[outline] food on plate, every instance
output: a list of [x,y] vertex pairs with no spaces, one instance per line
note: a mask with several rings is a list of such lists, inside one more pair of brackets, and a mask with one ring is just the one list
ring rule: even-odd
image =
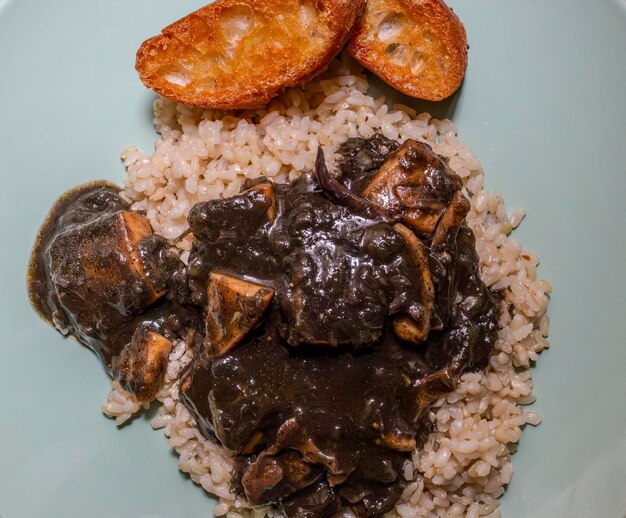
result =
[[[438,216],[444,225],[446,210],[455,210],[452,202],[462,182],[427,145],[408,140],[402,145],[376,134],[372,139],[350,139],[339,149],[340,154],[360,154],[361,161],[341,160],[335,185],[319,179],[330,174],[319,154],[314,175],[306,174],[292,183],[265,189],[274,200],[252,188],[234,197],[197,204],[190,210],[189,223],[195,237],[188,264],[192,295],[200,304],[211,289],[211,272],[226,271],[235,278],[249,278],[274,290],[274,303],[266,311],[263,323],[227,352],[216,351],[210,339],[196,355],[181,380],[180,395],[207,438],[214,434],[223,446],[237,454],[233,485],[253,505],[274,503],[288,516],[331,516],[349,507],[356,516],[379,516],[393,509],[406,484],[401,475],[403,463],[424,437],[424,419],[431,403],[456,387],[462,373],[486,367],[496,337],[498,313],[495,297],[480,280],[473,233],[459,219],[455,227],[446,226],[446,240],[431,254],[438,221],[429,232],[414,233],[401,223],[405,217],[365,211],[360,189],[347,187],[378,182],[377,166],[364,168],[362,164],[398,162],[408,149],[420,148],[421,154],[405,166],[416,186],[430,185],[413,193],[416,220],[431,218],[430,204],[436,199],[450,206]],[[407,341],[395,324],[398,318],[422,331],[421,339]],[[275,219],[266,218],[267,206],[280,207]],[[270,183],[262,177],[256,187]]]
[[546,344],[548,283],[536,279],[537,258],[506,237],[524,214],[506,215],[501,196],[484,191],[481,165],[457,138],[453,125],[367,95],[367,78],[345,53],[319,79],[283,92],[265,108],[233,114],[178,105],[162,98],[155,101],[155,124],[162,137],[151,157],[132,147],[122,152],[127,172],[123,190],[104,181],[70,190],[53,208],[36,241],[27,279],[32,303],[45,319],[95,351],[114,381],[103,411],[120,425],[154,400],[162,404],[151,425],[163,429],[179,456],[179,468],[218,499],[215,516],[327,516],[338,509],[358,515],[481,515],[498,513],[498,500],[512,476],[511,456],[525,424],[539,424],[539,417],[522,406],[533,401],[529,367]]
[[360,63],[396,89],[410,96],[435,101],[448,97],[458,89],[464,76],[467,65],[467,39],[464,26],[456,14],[441,0],[367,0],[365,12],[356,27],[348,45],[348,51]]
[[[410,440],[389,435],[384,439],[398,449],[387,451],[405,457],[397,484],[407,483],[394,509],[399,516],[439,514],[482,515],[498,513],[499,499],[512,476],[512,455],[526,423],[538,424],[540,417],[523,406],[534,400],[529,365],[546,346],[548,322],[545,312],[549,285],[537,278],[537,257],[507,237],[523,216],[519,210],[507,216],[501,196],[483,189],[484,177],[479,163],[466,146],[459,142],[453,125],[399,105],[387,105],[384,99],[368,95],[367,75],[345,53],[318,78],[299,88],[285,90],[264,109],[226,115],[218,110],[192,108],[159,98],[155,103],[155,124],[162,137],[151,155],[131,147],[122,154],[126,166],[125,195],[134,201],[133,208],[145,212],[155,231],[172,240],[186,231],[192,206],[214,199],[237,197],[257,185],[257,194],[241,198],[255,206],[262,222],[273,218],[277,190],[267,189],[269,179],[276,185],[300,179],[313,170],[312,180],[321,184],[335,204],[348,205],[363,217],[378,218],[402,234],[408,251],[418,249],[407,240],[418,232],[392,210],[384,210],[369,199],[352,195],[370,185],[374,176],[350,174],[352,170],[378,171],[398,144],[411,140],[427,143],[462,180],[461,194],[472,202],[464,221],[474,234],[482,281],[498,292],[498,337],[485,371],[463,373],[453,390],[454,380],[443,372],[417,403],[431,408],[424,413],[425,437],[416,439],[416,448],[403,454],[401,449],[411,446]],[[245,467],[237,459],[260,447],[264,434],[249,434],[239,457],[200,431],[209,430],[210,420],[198,421],[199,412],[188,410],[195,391],[202,392],[198,381],[181,386],[181,376],[193,368],[201,369],[191,348],[180,342],[174,344],[162,388],[156,398],[163,403],[152,425],[162,429],[179,455],[179,468],[220,501],[213,511],[217,517],[231,512],[246,517],[271,511],[265,506],[250,510],[251,502],[242,497]],[[319,475],[315,466],[302,460],[300,452],[266,454],[244,479],[253,498],[274,498],[259,475],[261,470],[298,469],[296,478],[284,475],[277,483],[277,491],[291,490]],[[115,382],[103,410],[121,424],[142,406]],[[434,250],[465,209],[454,188],[435,208],[443,211]],[[232,359],[256,354],[254,348],[246,349],[259,327],[217,360],[216,367]],[[321,354],[339,353],[354,346],[354,356],[369,349],[366,344],[333,346],[320,343],[311,346]],[[183,261],[192,265],[193,235],[176,242]],[[307,488],[329,502],[319,479],[297,493],[308,499]],[[316,165],[320,143],[324,148],[324,163],[331,176]],[[403,341],[415,353],[425,346],[416,333],[414,342]],[[400,314],[389,336],[405,331]],[[438,387],[448,393],[430,404]],[[291,355],[303,350],[301,345],[289,345]],[[195,293],[202,297],[206,286],[196,285]],[[260,285],[262,280],[246,276],[245,280]],[[363,150],[363,141],[376,153]],[[269,203],[260,203],[262,192]],[[420,265],[418,253],[411,260]],[[294,494],[291,505],[299,504]],[[219,208],[219,203],[204,206]],[[429,338],[438,332],[430,329]]]
[[301,85],[325,69],[329,63],[345,44],[356,22],[363,12],[365,0],[218,0],[163,28],[161,34],[145,41],[137,51],[136,68],[143,83],[165,97],[191,105],[228,109],[260,107],[264,105],[284,87]]
[[[276,184],[262,176],[245,184],[240,195],[194,204],[188,218],[193,244],[186,269],[164,239],[154,234],[146,217],[131,211],[111,186],[99,182],[82,186],[63,196],[46,221],[33,253],[30,294],[47,319],[97,353],[112,376],[141,402],[154,399],[163,380],[173,341],[188,341],[195,357],[180,377],[180,395],[206,438],[214,437],[237,457],[232,487],[252,505],[274,505],[287,516],[328,516],[348,509],[357,516],[379,516],[392,510],[407,484],[401,475],[404,462],[425,436],[425,418],[430,404],[456,387],[463,373],[485,368],[496,339],[499,314],[495,296],[479,278],[474,236],[463,221],[470,205],[466,202],[460,217],[452,218],[462,186],[460,179],[428,145],[410,139],[401,144],[377,134],[370,139],[350,139],[340,148],[339,177],[332,176],[319,147],[314,171],[288,184]],[[391,183],[396,186],[383,196],[361,197]],[[359,162],[346,157],[360,154]]]
[[129,204],[119,196],[119,188],[107,182],[94,182],[77,187],[63,195],[51,210],[38,235],[28,270],[29,299],[41,316],[65,335],[70,335],[95,352],[104,364],[105,369],[140,399],[149,401],[154,398],[164,375],[172,340],[180,338],[184,323],[195,316],[163,297],[179,276],[177,272],[182,266],[176,254],[171,252],[164,238],[153,233],[149,221],[137,212],[129,210]]

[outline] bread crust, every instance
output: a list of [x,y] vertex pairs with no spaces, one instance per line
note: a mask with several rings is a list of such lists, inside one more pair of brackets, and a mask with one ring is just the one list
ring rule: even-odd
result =
[[456,91],[462,82],[467,65],[467,39],[464,27],[457,15],[441,0],[368,0],[364,14],[358,23],[348,45],[348,52],[360,63],[393,87],[410,96],[433,101],[442,100]]
[[284,87],[301,85],[323,71],[345,44],[365,7],[365,0],[217,0],[164,28],[161,34],[146,40],[137,51],[136,68],[143,83],[164,97],[190,105],[226,109],[245,109],[263,106]]

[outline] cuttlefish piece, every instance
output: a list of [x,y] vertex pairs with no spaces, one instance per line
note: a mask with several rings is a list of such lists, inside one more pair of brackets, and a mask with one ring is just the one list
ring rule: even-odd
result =
[[460,375],[452,368],[447,367],[431,373],[420,379],[411,389],[407,398],[405,398],[402,409],[403,417],[408,423],[417,423],[424,415],[433,403],[438,400],[441,396],[456,389]]
[[[138,248],[139,242],[153,233],[149,221],[143,216],[133,211],[120,211],[102,220],[99,224],[93,240],[88,238],[91,234],[90,226],[78,227],[74,230],[80,232],[84,227],[85,231],[83,235],[87,238],[81,241],[78,252],[81,256],[84,273],[92,278],[104,278],[114,281],[118,280],[118,276],[132,274],[143,277],[144,273]],[[117,265],[102,260],[102,251],[106,249],[103,241],[112,242],[118,254],[128,266],[130,271],[125,271]],[[92,226],[97,226],[95,221]]]
[[267,203],[267,207],[266,214],[267,220],[271,222],[275,220],[277,215],[277,204],[273,182],[265,181],[265,182],[259,183],[251,187],[248,192],[256,192],[263,196]]
[[124,388],[135,394],[140,401],[150,401],[155,398],[164,376],[167,366],[167,359],[172,347],[171,341],[159,333],[149,329],[144,326],[140,326],[136,329],[131,340],[113,362],[112,373]]
[[209,353],[223,355],[237,345],[259,322],[272,301],[274,289],[223,273],[211,271],[207,288],[208,302],[206,324],[206,345]]
[[422,297],[420,297],[422,308],[421,314],[417,315],[402,314],[395,317],[393,323],[395,332],[400,339],[418,344],[425,341],[428,335],[430,329],[430,325],[434,302],[434,288],[427,257],[424,246],[417,236],[408,228],[401,224],[397,224],[393,227],[396,232],[402,236],[407,244],[413,260],[418,267],[421,274]]
[[164,295],[164,291],[157,288],[142,259],[140,243],[153,234],[150,224],[145,217],[135,212],[122,210],[72,226],[56,236],[49,245],[49,275],[59,300],[66,313],[71,314],[76,322],[85,327],[94,327],[102,317],[96,315],[106,310],[99,300],[115,300],[115,309],[122,315],[139,314]]
[[379,438],[375,441],[376,443],[398,451],[403,451],[407,452],[412,451],[416,448],[417,442],[416,444],[415,433],[410,431],[404,431],[397,428],[394,428],[386,432],[383,432]]
[[426,144],[410,139],[403,143],[401,147],[388,158],[361,194],[365,198],[392,216],[400,217],[404,223],[419,232],[430,234],[434,231],[438,221],[450,204],[453,196],[462,187],[460,179],[450,168],[443,158],[438,155]]
[[438,223],[434,232],[431,248],[436,251],[447,244],[450,241],[454,242],[460,226],[463,222],[470,209],[470,201],[458,190],[453,196],[449,206],[443,214]]
[[338,460],[334,452],[326,452],[314,442],[309,432],[298,422],[297,418],[290,418],[283,423],[277,431],[277,437],[276,442],[279,447],[293,449],[299,451],[308,462],[321,465],[327,469],[329,473],[334,475],[343,474],[343,470],[339,466]]
[[316,482],[323,474],[323,469],[307,462],[300,452],[293,450],[283,450],[278,452],[270,453],[268,449],[259,455],[255,461],[248,468],[241,479],[247,499],[254,505],[263,504],[283,499],[304,488]]

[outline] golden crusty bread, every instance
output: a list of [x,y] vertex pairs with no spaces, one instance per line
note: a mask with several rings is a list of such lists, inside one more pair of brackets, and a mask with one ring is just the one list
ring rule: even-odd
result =
[[443,99],[454,93],[461,84],[467,64],[467,41],[465,29],[457,15],[441,0],[367,0],[365,13],[358,23],[348,45],[348,51],[360,63],[393,87],[410,96],[435,101]]
[[137,51],[136,68],[143,83],[165,97],[190,105],[229,109],[262,107],[284,87],[301,85],[322,71],[345,44],[364,9],[365,0],[217,0],[164,28],[161,34],[145,41]]

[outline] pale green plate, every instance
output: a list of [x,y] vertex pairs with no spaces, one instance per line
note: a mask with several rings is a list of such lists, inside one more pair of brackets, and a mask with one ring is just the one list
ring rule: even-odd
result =
[[[536,409],[545,417],[542,426],[527,431],[514,458],[515,474],[502,503],[503,517],[624,517],[626,513],[626,118],[626,6],[623,0],[450,0],[467,26],[471,48],[469,69],[460,96],[442,105],[423,103],[418,106],[453,116],[462,138],[484,163],[489,188],[503,191],[509,210],[525,207],[529,214],[515,236],[542,258],[540,273],[555,288],[550,306],[552,348],[543,354],[535,371]],[[152,93],[144,89],[133,70],[135,50],[144,39],[203,3],[199,0],[0,0],[0,169],[2,176],[0,219],[3,229],[0,365],[0,514],[4,518],[194,518],[211,516],[213,501],[177,471],[176,459],[161,433],[152,432],[145,417],[119,430],[98,411],[110,384],[94,355],[63,338],[35,316],[26,298],[25,273],[29,250],[38,227],[55,197],[75,184],[96,178],[123,179],[118,153],[133,142],[149,151],[156,136],[151,125]]]

